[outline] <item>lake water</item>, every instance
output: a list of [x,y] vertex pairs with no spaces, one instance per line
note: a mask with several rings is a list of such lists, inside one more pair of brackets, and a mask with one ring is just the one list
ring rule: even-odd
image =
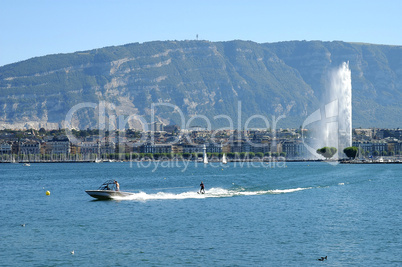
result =
[[[0,195],[1,206],[0,215],[0,266],[256,266],[350,266],[398,266],[402,266],[401,219],[401,191],[402,165],[340,165],[334,166],[324,163],[291,163],[268,166],[230,163],[224,166],[195,164],[191,163],[187,166],[165,162],[156,168],[156,163],[92,163],[36,164],[26,167],[21,164],[0,164],[0,179],[3,189]],[[131,198],[122,200],[96,201],[84,192],[88,189],[96,189],[107,179],[118,179],[122,191],[135,192]],[[196,193],[202,180],[205,184],[206,194],[200,195]],[[328,260],[321,262],[316,260],[323,256],[328,256]]]

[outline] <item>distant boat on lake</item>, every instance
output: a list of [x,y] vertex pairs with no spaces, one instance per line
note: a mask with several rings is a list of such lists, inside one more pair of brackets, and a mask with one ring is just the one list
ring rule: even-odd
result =
[[204,164],[208,164],[208,159],[206,151],[206,146],[204,143],[203,152],[203,162]]
[[222,161],[223,164],[227,164],[227,161],[226,154],[223,154]]

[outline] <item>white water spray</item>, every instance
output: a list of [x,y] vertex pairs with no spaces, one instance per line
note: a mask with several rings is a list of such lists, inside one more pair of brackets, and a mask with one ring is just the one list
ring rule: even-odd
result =
[[314,137],[311,144],[304,143],[308,151],[317,157],[321,157],[316,152],[317,148],[328,147],[333,147],[337,148],[337,152],[332,159],[336,159],[345,157],[343,149],[352,145],[352,109],[351,96],[352,92],[351,77],[351,73],[348,62],[344,62],[337,68],[329,72],[326,88],[327,88],[327,92],[323,100],[324,106],[323,108],[315,111],[304,121],[303,128],[308,125],[314,134]]
[[336,159],[343,156],[343,149],[352,145],[352,112],[351,95],[352,91],[351,78],[351,72],[349,68],[349,62],[343,62],[339,68],[333,70],[329,73],[328,86],[327,84],[328,93],[324,103],[326,103],[325,108],[325,120],[323,120],[325,125],[321,125],[321,137],[323,141],[323,146],[336,147],[338,151],[333,158]]
[[160,192],[153,194],[149,194],[145,192],[133,193],[132,195],[123,197],[114,197],[115,200],[131,200],[138,201],[161,200],[170,200],[193,199],[216,198],[232,197],[237,196],[248,196],[270,194],[282,194],[291,193],[308,189],[312,189],[312,186],[307,188],[299,188],[283,189],[267,190],[255,191],[235,190],[220,188],[212,188],[207,190],[205,194],[198,194],[197,191],[190,191],[179,193],[174,193]]

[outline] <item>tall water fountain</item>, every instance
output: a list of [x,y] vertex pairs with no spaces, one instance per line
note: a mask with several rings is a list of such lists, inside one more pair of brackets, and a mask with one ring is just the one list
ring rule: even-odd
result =
[[336,158],[344,154],[343,152],[344,148],[352,146],[352,96],[351,73],[349,66],[349,62],[344,62],[341,66],[330,73],[329,84],[329,98],[327,99],[327,103],[334,102],[334,106],[329,104],[325,106],[326,110],[326,116],[330,114],[338,117],[336,121],[329,124],[328,123],[324,133],[328,145],[334,143],[338,142],[337,146],[338,150],[338,155],[335,155]]
[[313,139],[305,143],[307,150],[316,157],[320,157],[316,152],[317,148],[328,147],[333,147],[337,148],[337,153],[331,158],[336,159],[345,157],[343,149],[352,145],[352,119],[351,92],[352,88],[351,83],[351,73],[348,62],[344,62],[337,68],[329,72],[326,88],[327,92],[323,100],[324,106],[310,115],[303,124],[303,128],[309,128],[313,134]]

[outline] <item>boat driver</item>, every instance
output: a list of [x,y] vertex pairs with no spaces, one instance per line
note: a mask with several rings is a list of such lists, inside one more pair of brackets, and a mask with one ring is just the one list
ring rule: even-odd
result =
[[116,191],[119,191],[119,184],[115,179],[114,183],[116,187]]

